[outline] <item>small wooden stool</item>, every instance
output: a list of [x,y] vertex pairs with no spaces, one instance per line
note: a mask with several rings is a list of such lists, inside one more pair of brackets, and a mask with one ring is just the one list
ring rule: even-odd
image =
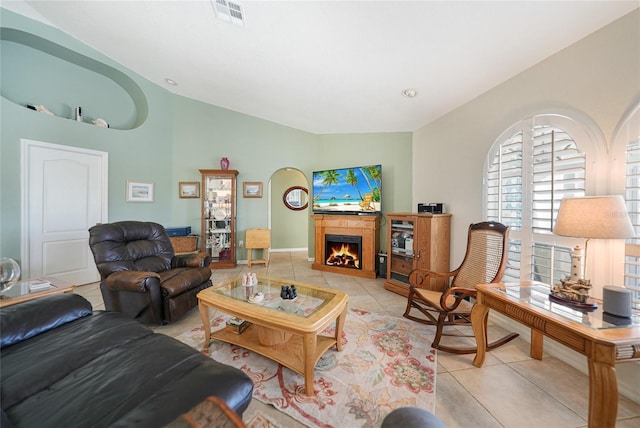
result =
[[[266,268],[268,266],[270,242],[270,229],[262,228],[254,228],[252,229],[247,229],[245,238],[248,255],[248,267],[252,267],[252,263],[264,263]],[[263,249],[263,259],[259,260],[252,260],[252,254],[254,249]]]

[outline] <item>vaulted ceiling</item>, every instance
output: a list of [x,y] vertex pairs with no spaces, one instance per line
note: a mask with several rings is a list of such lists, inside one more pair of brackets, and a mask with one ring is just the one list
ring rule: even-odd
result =
[[[230,0],[241,8],[242,23],[216,11],[215,0],[183,1],[46,1],[2,0],[0,6],[56,27],[173,93],[314,133],[386,132],[413,131],[478,96],[638,7],[638,1],[241,1]],[[415,98],[404,97],[402,91],[409,88],[416,91]],[[166,78],[176,81],[177,86],[167,85]]]

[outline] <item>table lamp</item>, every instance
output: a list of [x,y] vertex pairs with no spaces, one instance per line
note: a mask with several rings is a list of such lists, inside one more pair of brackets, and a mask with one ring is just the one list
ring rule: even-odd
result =
[[588,243],[590,239],[625,239],[635,237],[634,229],[628,214],[624,199],[619,195],[570,198],[562,198],[554,230],[555,234],[563,236],[582,238],[586,238],[584,255],[585,263],[583,272],[578,268],[578,272],[585,279],[587,271],[586,266]]

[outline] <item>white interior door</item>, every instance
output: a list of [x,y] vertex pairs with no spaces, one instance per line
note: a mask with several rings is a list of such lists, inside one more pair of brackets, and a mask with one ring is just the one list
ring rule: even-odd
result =
[[29,140],[22,140],[22,152],[23,250],[22,258],[23,278],[46,276],[56,277],[77,285],[98,281],[99,277],[88,243],[88,229],[97,223],[107,222],[107,188],[108,154],[103,152],[45,143]]

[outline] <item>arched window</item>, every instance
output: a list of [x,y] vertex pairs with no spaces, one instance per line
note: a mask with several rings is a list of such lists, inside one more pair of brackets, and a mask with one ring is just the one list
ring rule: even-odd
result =
[[640,307],[640,190],[640,104],[627,117],[622,123],[614,139],[615,145],[625,147],[625,153],[624,157],[625,163],[625,184],[624,194],[630,218],[636,232],[636,238],[626,240],[625,253],[624,285],[633,291],[633,300],[636,307]]
[[521,121],[504,132],[495,142],[489,152],[485,165],[485,191],[484,198],[486,219],[500,222],[511,227],[510,233],[508,266],[503,278],[504,282],[534,280],[552,284],[571,273],[571,248],[584,243],[579,240],[553,235],[552,231],[561,200],[565,197],[578,197],[587,195],[587,155],[581,146],[595,147],[593,134],[585,126],[566,116],[548,114],[535,116]]

